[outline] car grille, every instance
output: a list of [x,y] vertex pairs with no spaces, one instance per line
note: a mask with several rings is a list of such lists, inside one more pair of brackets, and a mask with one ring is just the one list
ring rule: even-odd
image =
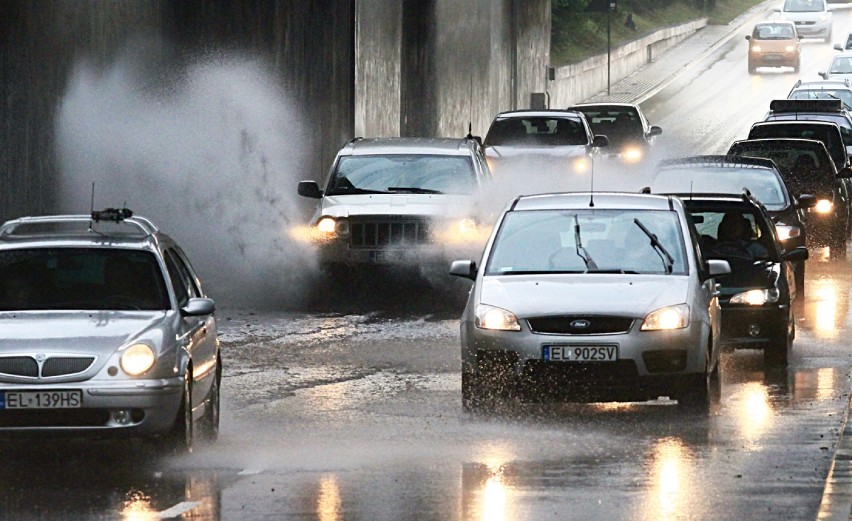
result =
[[429,231],[428,220],[423,218],[401,217],[384,217],[368,219],[350,219],[350,246],[354,248],[371,248],[391,246],[412,246],[429,243]]
[[35,358],[30,356],[12,356],[10,357],[0,357],[0,375],[35,378],[45,378],[77,374],[85,371],[95,362],[95,357],[91,356],[79,357],[51,357],[46,359],[41,366],[41,371],[39,375],[39,365]]
[[584,315],[569,315],[567,316],[550,316],[529,318],[527,321],[532,332],[536,333],[553,334],[587,335],[624,333],[629,330],[634,318],[626,317],[596,316]]
[[816,23],[812,21],[797,21],[796,20],[795,25],[799,26],[800,25],[813,25]]

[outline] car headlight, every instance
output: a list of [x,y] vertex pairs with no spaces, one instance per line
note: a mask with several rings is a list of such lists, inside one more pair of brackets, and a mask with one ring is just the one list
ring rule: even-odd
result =
[[331,240],[340,237],[348,236],[349,232],[349,222],[345,219],[335,219],[331,217],[324,217],[319,220],[315,226],[313,235],[316,240],[323,241]]
[[829,19],[829,16],[825,14],[824,14],[819,17],[818,21],[823,22]]
[[758,45],[754,45],[753,47],[752,45],[751,51],[755,53],[759,53],[762,52],[762,48]]
[[156,356],[153,349],[149,346],[145,344],[134,344],[124,350],[120,358],[120,364],[123,371],[130,376],[139,376],[149,370],[154,364],[156,360]]
[[777,302],[779,298],[779,292],[777,288],[773,288],[769,289],[759,289],[751,290],[733,295],[730,300],[730,304],[743,304],[755,306],[765,305],[764,304]]
[[792,45],[789,45],[785,47],[785,51],[789,53],[792,52],[796,51],[796,47]]
[[825,214],[830,213],[833,209],[833,203],[826,199],[820,199],[817,203],[814,208],[817,213]]
[[579,174],[588,172],[591,168],[591,162],[588,158],[584,157],[573,159],[572,164],[572,168],[573,172]]
[[685,304],[674,305],[655,310],[646,316],[641,326],[641,330],[645,331],[656,330],[664,330],[679,329],[687,327],[689,320],[689,307]]
[[637,146],[629,146],[624,149],[622,153],[623,159],[628,162],[637,162],[641,160],[643,156],[643,152],[641,148]]
[[475,324],[477,328],[491,330],[514,331],[520,331],[521,328],[517,318],[514,314],[504,309],[484,304],[480,304],[476,306],[475,317]]
[[777,236],[780,241],[784,241],[793,238],[799,237],[801,234],[801,230],[798,226],[793,226],[780,224],[776,224],[775,227]]

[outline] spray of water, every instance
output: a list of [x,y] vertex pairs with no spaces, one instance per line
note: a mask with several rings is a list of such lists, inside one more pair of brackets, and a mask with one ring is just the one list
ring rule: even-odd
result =
[[311,273],[314,263],[309,248],[288,238],[286,228],[305,219],[295,189],[305,143],[298,114],[261,60],[232,55],[201,58],[175,68],[146,58],[139,48],[129,48],[104,68],[83,60],[74,68],[57,117],[57,152],[61,170],[61,211],[87,214],[92,183],[96,183],[95,205],[99,207],[126,205],[136,213],[149,217],[183,246],[213,298],[230,305],[291,306],[303,297],[306,273]]

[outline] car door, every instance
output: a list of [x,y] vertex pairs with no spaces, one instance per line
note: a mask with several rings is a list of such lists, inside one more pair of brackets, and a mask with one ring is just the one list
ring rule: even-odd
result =
[[[195,408],[208,394],[215,375],[217,351],[217,333],[214,315],[206,316],[187,316],[181,318],[181,323],[186,342],[186,346],[193,368],[193,388],[192,399]],[[198,298],[203,296],[196,279],[188,267],[183,257],[177,248],[170,248],[165,251],[165,261],[175,292],[179,308],[183,308],[191,298]]]

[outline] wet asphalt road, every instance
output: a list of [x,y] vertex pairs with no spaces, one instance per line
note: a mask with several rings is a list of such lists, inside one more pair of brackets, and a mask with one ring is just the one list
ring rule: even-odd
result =
[[[723,355],[721,397],[708,414],[685,414],[667,400],[638,404],[546,405],[511,404],[493,414],[470,415],[461,412],[458,331],[465,282],[432,288],[428,280],[401,278],[344,291],[319,281],[304,310],[278,312],[219,309],[224,361],[222,432],[219,443],[184,457],[161,456],[143,442],[73,442],[53,440],[7,443],[0,449],[0,519],[311,519],[324,520],[706,519],[814,519],[848,399],[852,353],[849,328],[852,279],[849,262],[830,262],[819,249],[809,262],[805,301],[797,304],[797,336],[789,370],[766,372],[759,351],[741,351]],[[744,137],[751,122],[761,119],[771,98],[784,96],[797,76],[789,71],[747,76],[744,40],[738,37],[700,66],[694,68],[645,105],[650,121],[665,128],[657,147],[659,155],[722,152],[732,140]],[[815,77],[833,53],[827,44],[806,42],[802,77]],[[642,174],[601,169],[599,186],[638,189],[646,180]]]

